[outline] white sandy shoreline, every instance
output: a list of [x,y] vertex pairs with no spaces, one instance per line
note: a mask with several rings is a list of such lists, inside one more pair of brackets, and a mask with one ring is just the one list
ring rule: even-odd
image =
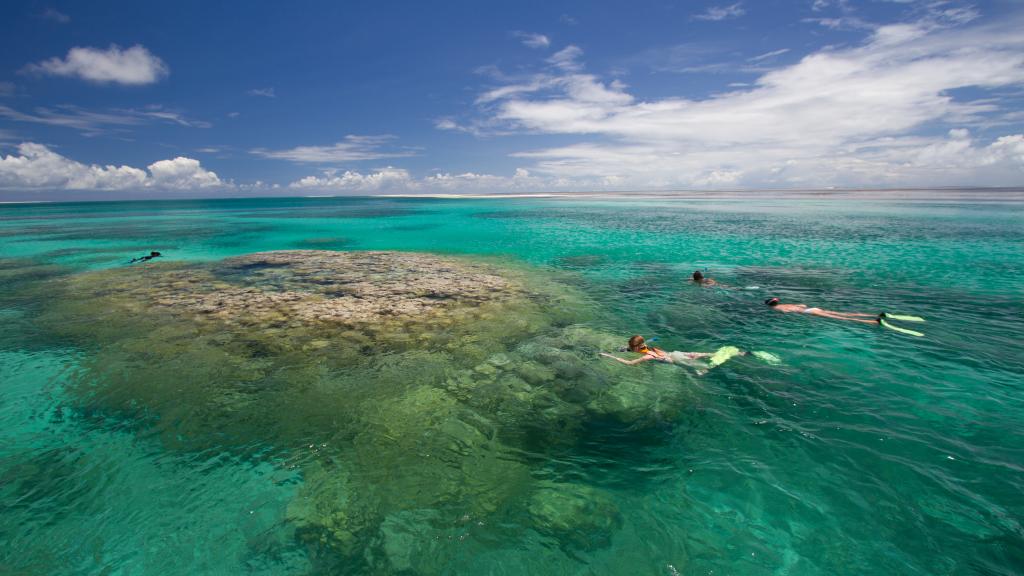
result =
[[978,200],[985,199],[1005,201],[1024,201],[1024,188],[1004,189],[980,189],[942,188],[936,189],[818,189],[796,190],[776,189],[772,190],[692,191],[584,192],[516,193],[493,193],[489,194],[471,193],[378,194],[368,197],[385,198],[475,199],[555,199],[578,200],[701,199],[804,199],[832,197],[871,200],[938,200],[967,199]]

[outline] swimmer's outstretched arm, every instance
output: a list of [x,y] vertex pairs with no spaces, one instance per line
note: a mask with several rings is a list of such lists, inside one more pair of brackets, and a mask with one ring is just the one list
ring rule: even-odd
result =
[[647,361],[653,359],[649,356],[642,356],[633,360],[626,360],[601,351],[599,355],[613,359],[621,363],[628,365],[635,365],[639,363]]

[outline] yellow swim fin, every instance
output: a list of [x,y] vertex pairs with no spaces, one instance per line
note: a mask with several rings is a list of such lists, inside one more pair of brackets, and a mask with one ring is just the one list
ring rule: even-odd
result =
[[902,333],[918,337],[922,337],[925,335],[923,333],[907,329],[892,325],[885,321],[885,318],[879,316],[878,321],[880,325],[892,330]]

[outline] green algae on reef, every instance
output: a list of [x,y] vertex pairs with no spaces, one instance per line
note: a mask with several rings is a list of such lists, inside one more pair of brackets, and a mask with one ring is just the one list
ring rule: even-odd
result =
[[161,263],[78,274],[64,278],[39,324],[88,352],[72,390],[82,412],[156,432],[170,450],[226,450],[257,455],[301,469],[303,481],[285,519],[325,566],[340,557],[386,571],[431,572],[444,555],[408,549],[408,538],[427,546],[430,539],[409,536],[444,529],[456,518],[528,517],[537,531],[571,550],[607,546],[620,523],[618,510],[603,489],[543,474],[524,455],[568,447],[585,439],[590,425],[644,427],[675,419],[689,399],[683,370],[660,370],[642,385],[623,377],[628,367],[596,361],[596,351],[617,345],[618,337],[576,325],[595,313],[581,293],[531,269],[490,262],[415,253],[296,250],[252,254],[208,264]]

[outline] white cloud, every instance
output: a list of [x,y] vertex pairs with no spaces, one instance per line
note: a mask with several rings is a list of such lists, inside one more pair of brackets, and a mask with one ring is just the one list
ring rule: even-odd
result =
[[128,109],[115,111],[125,114],[154,119],[169,123],[187,127],[202,128],[209,128],[213,125],[210,122],[189,118],[180,111],[165,108],[159,105],[153,105],[140,110]]
[[297,189],[324,189],[349,192],[399,192],[412,190],[416,188],[417,184],[405,169],[387,167],[378,171],[367,174],[351,171],[346,171],[338,176],[327,174],[321,177],[313,176],[308,176],[290,184],[290,188]]
[[512,33],[515,37],[519,38],[523,45],[536,49],[546,48],[550,46],[550,40],[546,35],[540,34],[517,31]]
[[547,61],[555,67],[568,71],[580,69],[582,65],[576,60],[582,56],[583,52],[578,46],[570,45],[551,56]]
[[450,118],[440,118],[435,121],[435,127],[440,130],[459,130],[460,126],[456,122]]
[[[916,17],[918,25],[925,28],[960,26],[973,21],[980,17],[980,12],[972,5],[952,6],[950,0],[885,0],[894,3],[908,5],[907,11]],[[837,17],[805,18],[803,22],[815,23],[833,30],[873,30],[880,26],[857,15],[855,7],[845,0],[840,0],[835,3],[841,15]],[[811,10],[820,11],[830,7],[830,2],[822,0],[815,0]]]
[[80,130],[88,134],[98,134],[111,127],[118,129],[128,126],[137,125],[142,122],[139,117],[132,115],[87,111],[71,106],[62,106],[55,109],[40,107],[35,109],[33,113],[24,113],[4,105],[0,105],[0,117],[5,117],[15,121],[37,123],[58,126]]
[[856,16],[845,16],[847,17],[829,18],[805,18],[801,22],[810,23],[814,23],[831,30],[872,30],[877,26]]
[[223,183],[214,172],[203,169],[198,160],[184,157],[177,157],[170,160],[161,160],[149,165],[150,179],[146,184],[158,188],[181,189],[189,189],[215,187],[222,186]]
[[123,50],[118,45],[112,45],[106,50],[88,47],[73,47],[64,59],[56,57],[26,67],[30,71],[46,75],[75,77],[98,83],[105,83],[109,82],[127,85],[142,85],[155,83],[169,74],[169,69],[164,62],[141,45],[136,45]]
[[476,99],[476,103],[480,104],[502,99],[519,94],[533,92],[552,86],[556,79],[549,76],[541,75],[535,77],[524,83],[503,86],[486,92],[482,94]]
[[256,96],[270,98],[276,98],[275,88],[271,87],[261,88],[251,89],[247,91],[247,94],[251,96]]
[[[734,90],[701,99],[674,97],[646,100],[631,95],[626,86],[582,72],[581,50],[551,65],[555,71],[486,90],[477,101],[483,121],[518,133],[575,135],[583,140],[575,144],[515,154],[535,162],[530,170],[541,176],[608,182],[637,187],[875,185],[1021,184],[1016,136],[964,143],[949,137],[908,137],[935,125],[966,129],[1003,116],[999,96],[988,92],[980,101],[954,96],[955,91],[966,87],[983,90],[1024,85],[1024,30],[1019,19],[983,27],[952,29],[932,21],[879,27],[861,46],[817,51],[792,64],[764,73],[750,86],[736,85]],[[963,147],[959,162],[946,166],[939,161],[941,151]]]
[[589,184],[562,178],[543,178],[532,175],[529,171],[523,168],[517,168],[512,176],[506,176],[468,172],[454,174],[445,172],[439,172],[428,176],[420,180],[414,190],[427,193],[448,192],[473,193],[560,191],[579,189],[578,186]]
[[147,176],[145,171],[127,166],[109,166],[87,165],[71,160],[51,151],[44,145],[32,143],[24,143],[18,146],[18,156],[10,155],[0,158],[0,187],[9,188],[115,189],[122,189],[143,186]]
[[637,54],[621,59],[620,62],[627,67],[641,66],[658,73],[723,72],[732,74],[742,69],[742,65],[736,62],[730,53],[724,50],[721,45],[707,42],[689,42],[668,46],[659,46],[644,50]]
[[607,188],[612,185],[612,179],[599,178],[577,179],[558,177],[537,177],[524,168],[517,168],[511,176],[466,172],[460,173],[438,172],[422,178],[415,178],[405,169],[388,167],[368,174],[348,170],[340,175],[329,171],[321,176],[307,176],[290,184],[289,188],[328,193],[408,193],[417,194],[450,193],[479,194],[519,192],[572,191]]
[[41,144],[26,142],[18,146],[17,155],[0,156],[0,188],[34,189],[105,190],[119,190],[145,188],[166,189],[188,189],[218,187],[230,187],[231,183],[220,180],[215,173],[202,168],[198,160],[182,157],[155,162],[148,166],[149,171],[127,166],[84,164],[60,155]]
[[71,21],[71,17],[53,8],[48,8],[41,14],[41,18],[63,24],[69,23]]
[[407,148],[384,148],[395,138],[391,136],[366,136],[348,135],[340,142],[326,146],[301,146],[285,150],[269,150],[262,148],[252,149],[250,153],[267,158],[285,160],[303,163],[338,163],[391,158],[410,157],[416,154],[414,150]]
[[765,53],[749,58],[748,60],[753,62],[757,62],[768,59],[776,57],[786,53],[791,50],[787,48],[783,48]]
[[504,188],[507,179],[499,176],[486,174],[481,174],[470,172],[459,174],[439,173],[428,176],[424,180],[424,185],[435,190],[439,189],[446,190],[462,190],[468,188],[476,190],[481,189],[495,188],[499,187]]
[[740,1],[733,4],[725,6],[714,6],[707,8],[703,13],[692,16],[695,20],[720,21],[727,19],[739,17],[746,13]]
[[70,105],[60,105],[53,108],[38,107],[31,113],[21,112],[5,105],[0,105],[0,117],[5,117],[15,121],[45,124],[80,130],[87,135],[97,135],[112,130],[116,131],[123,130],[127,127],[145,124],[157,121],[189,127],[209,128],[211,123],[186,117],[183,113],[157,105],[147,107],[141,110],[131,109],[118,109],[102,112],[89,111]]

